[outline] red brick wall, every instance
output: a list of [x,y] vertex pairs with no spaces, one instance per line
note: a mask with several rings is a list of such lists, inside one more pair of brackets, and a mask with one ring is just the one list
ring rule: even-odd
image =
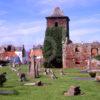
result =
[[65,28],[66,30],[67,26],[67,20],[65,19],[48,19],[47,22],[47,27],[51,27],[55,26],[55,22],[58,22],[58,26],[61,26]]
[[[68,44],[64,45],[67,47],[64,47],[63,54],[63,68],[67,68],[80,67],[86,67],[87,65],[87,59],[88,61],[91,56],[92,56],[92,52],[94,53],[94,55],[100,54],[100,44],[95,46],[95,45],[91,43],[91,46],[90,44],[84,45],[85,44],[80,44],[78,45],[79,51],[80,52],[76,52],[75,49],[77,46],[77,44]],[[97,48],[93,50],[96,52],[94,52],[90,50],[93,48]],[[97,50],[98,47],[98,52],[94,50]]]

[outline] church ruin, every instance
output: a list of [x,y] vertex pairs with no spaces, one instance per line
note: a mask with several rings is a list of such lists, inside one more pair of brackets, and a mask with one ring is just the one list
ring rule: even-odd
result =
[[96,56],[96,55],[100,55],[100,44],[99,42],[87,43],[74,43],[70,40],[69,27],[69,21],[70,21],[69,17],[64,15],[63,11],[58,7],[57,6],[54,10],[53,14],[51,16],[47,17],[46,16],[47,22],[47,27],[51,27],[56,26],[54,27],[62,26],[65,30],[66,33],[65,40],[62,40],[62,58],[63,68],[67,68],[82,67],[86,67],[87,65],[87,61],[92,58]]
[[[82,43],[84,44],[78,43],[73,43],[67,44],[66,41],[63,45],[63,55],[62,53],[63,57],[63,68],[67,68],[82,67],[87,67],[88,63],[88,60],[93,58],[94,57],[98,55],[100,55],[100,43],[99,42],[87,43]],[[91,68],[92,67],[96,67],[96,64],[92,64]]]

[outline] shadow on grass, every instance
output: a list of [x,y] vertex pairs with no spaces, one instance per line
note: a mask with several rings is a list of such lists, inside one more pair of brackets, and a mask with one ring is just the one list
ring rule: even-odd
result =
[[4,88],[13,88],[17,86],[15,86],[4,86]]

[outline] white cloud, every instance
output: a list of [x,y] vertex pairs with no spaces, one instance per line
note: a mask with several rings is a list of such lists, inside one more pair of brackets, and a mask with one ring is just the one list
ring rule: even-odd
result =
[[[10,23],[9,25],[7,22],[1,25],[0,28],[0,34],[1,32],[0,36],[1,40],[0,38],[0,45],[5,44],[6,44],[22,45],[23,44],[28,45],[32,47],[33,44],[36,44],[43,43],[44,36],[45,30],[45,22],[40,20],[41,21],[37,20],[39,21],[27,22],[21,22],[17,24],[14,25]],[[42,39],[41,37],[42,35]]]
[[74,35],[77,35],[75,34],[79,35],[83,35],[88,34],[95,33],[99,32],[98,33],[100,32],[100,27],[99,29],[100,25],[100,18],[98,14],[94,14],[96,15],[91,15],[91,16],[78,19],[74,21],[73,19],[70,24],[71,33]]
[[100,29],[96,28],[89,28],[91,29],[87,28],[89,29],[85,28],[80,28],[82,29],[76,29],[71,31],[71,35],[74,36],[80,36],[80,37],[85,35],[89,35],[91,37],[92,34],[97,33],[99,34],[100,33]]
[[0,34],[1,32],[0,37],[5,37],[10,36],[11,37],[16,36],[20,35],[18,36],[23,35],[28,35],[35,34],[39,33],[43,31],[45,27],[45,25],[43,21],[33,21],[35,22],[30,22],[20,23],[16,25],[9,25],[9,23],[7,27],[7,24],[4,24],[0,26]]

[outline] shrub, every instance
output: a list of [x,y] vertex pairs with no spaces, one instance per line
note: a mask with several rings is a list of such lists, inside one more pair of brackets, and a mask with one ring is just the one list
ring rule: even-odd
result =
[[97,55],[95,58],[95,59],[100,60],[100,55]]
[[6,72],[1,74],[0,75],[0,87],[3,87],[4,82],[6,82]]
[[93,78],[97,77],[96,76],[96,72],[89,72],[89,75]]

